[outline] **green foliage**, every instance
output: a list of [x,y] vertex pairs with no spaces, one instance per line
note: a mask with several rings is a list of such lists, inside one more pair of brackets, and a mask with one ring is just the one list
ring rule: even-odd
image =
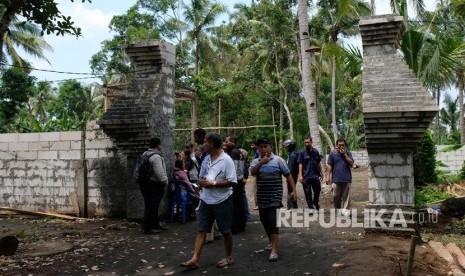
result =
[[460,178],[460,180],[465,180],[465,160],[464,162],[461,169],[459,174]]
[[441,201],[451,197],[454,197],[450,194],[439,191],[437,187],[435,186],[430,185],[426,185],[426,186],[419,188],[418,186],[415,190],[415,207],[418,208],[422,208],[427,204],[429,203]]
[[18,50],[19,49],[28,54],[37,58],[47,61],[44,52],[46,50],[50,51],[54,49],[41,36],[39,27],[29,22],[21,22],[15,17],[8,28],[8,32],[4,35],[3,40],[5,46],[2,54],[5,60],[8,57],[13,64],[23,67],[27,67],[28,63],[20,53]]
[[[102,41],[102,49],[91,57],[90,63],[92,71],[99,74],[126,73],[130,72],[129,60],[124,50],[124,45],[142,40],[151,39],[160,39],[161,26],[160,19],[157,15],[164,10],[154,10],[153,14],[143,13],[139,10],[141,7],[136,4],[129,9],[126,14],[114,16],[110,22],[109,29],[117,34],[111,39]],[[138,1],[143,3],[152,1]]]
[[57,97],[51,100],[48,105],[48,110],[52,117],[59,119],[62,119],[63,117],[75,114],[81,119],[84,111],[83,106],[79,105],[80,102],[83,95],[83,88],[82,84],[75,80],[68,80],[61,84],[59,88]]
[[[22,2],[12,1],[3,1],[0,5],[6,8],[6,12],[2,15],[4,17],[18,14],[25,18],[26,20],[40,25],[43,31],[48,34],[54,33],[58,35],[71,34],[80,35],[80,28],[74,26],[74,23],[69,16],[62,15],[58,8],[58,1],[54,0],[30,0]],[[87,0],[82,0],[83,4]]]
[[29,76],[29,74],[17,68],[11,68],[3,71],[0,80],[0,132],[6,132],[10,128],[15,116],[18,114],[21,108],[25,107],[29,97],[34,93],[35,89],[34,82],[35,84],[35,77]]
[[436,167],[436,148],[432,139],[431,132],[427,131],[421,141],[418,149],[414,157],[414,170],[415,186],[423,186],[426,184],[438,184],[438,177],[435,169]]
[[464,146],[465,145],[458,144],[454,144],[456,145],[450,145],[442,149],[441,152],[449,152],[458,150]]
[[14,232],[14,236],[20,239],[24,239],[26,238],[28,234],[26,229],[21,229],[21,230],[15,233]]

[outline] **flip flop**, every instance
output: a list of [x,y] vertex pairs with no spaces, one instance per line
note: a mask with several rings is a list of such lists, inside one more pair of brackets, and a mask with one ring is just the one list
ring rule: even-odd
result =
[[224,258],[222,259],[221,260],[217,262],[217,267],[222,268],[228,267],[229,266],[233,264],[233,259]]
[[190,260],[188,261],[183,262],[179,265],[182,267],[190,269],[195,269],[199,268],[199,265],[196,263]]
[[278,254],[274,253],[271,253],[269,257],[269,261],[271,262],[275,262],[278,261],[279,257]]

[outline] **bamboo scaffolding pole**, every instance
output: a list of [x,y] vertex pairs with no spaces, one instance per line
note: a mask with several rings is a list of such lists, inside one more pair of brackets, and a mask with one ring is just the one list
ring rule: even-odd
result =
[[[240,129],[259,128],[274,128],[278,126],[274,125],[253,125],[251,126],[243,126],[223,127],[219,126],[211,127],[202,127],[203,129],[208,130],[216,130],[221,129],[225,130],[232,129]],[[175,131],[190,131],[193,129],[189,128],[184,128],[180,129],[175,129]]]

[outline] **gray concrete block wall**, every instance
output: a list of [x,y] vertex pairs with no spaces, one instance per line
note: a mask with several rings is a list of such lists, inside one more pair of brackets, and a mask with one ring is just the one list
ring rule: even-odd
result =
[[75,179],[75,173],[72,169],[74,160],[63,161],[58,163],[54,160],[32,160],[10,159],[8,160],[2,160],[0,171],[0,193],[2,201],[1,205],[9,207],[33,211],[37,211],[52,210],[57,212],[70,213],[77,213],[69,201],[69,193],[74,190],[76,186]]
[[446,165],[446,167],[438,167],[438,169],[449,172],[455,174],[459,173],[465,161],[465,146],[463,146],[457,150],[444,152],[443,150],[450,146],[442,145],[438,145],[437,148],[436,161],[440,161]]
[[352,155],[352,156],[354,159],[354,163],[358,166],[363,167],[367,167],[368,165],[368,154],[366,150],[360,150],[356,151],[351,151]]
[[[438,145],[437,148],[436,160],[440,161],[446,165],[446,167],[437,167],[437,169],[441,170],[455,174],[459,173],[465,161],[465,146],[455,151],[442,152],[443,150],[450,146],[444,145]],[[368,167],[368,154],[366,150],[357,150],[355,151],[351,151],[356,165],[363,167]]]
[[383,205],[414,205],[414,192],[413,159],[412,154],[404,153],[369,153],[369,159],[370,165],[368,169],[368,180],[369,200],[370,204]]
[[[82,185],[83,173],[80,159],[81,131],[72,131],[70,132],[28,133],[0,134],[0,206],[4,206],[33,211],[51,211],[79,215],[78,196],[78,186]],[[124,157],[116,154],[111,141],[95,123],[89,125],[86,134],[86,155],[88,166],[87,172],[89,191],[88,203],[95,206],[95,215],[103,216],[114,215],[124,215],[125,202],[120,202],[125,199],[125,187],[127,180]]]

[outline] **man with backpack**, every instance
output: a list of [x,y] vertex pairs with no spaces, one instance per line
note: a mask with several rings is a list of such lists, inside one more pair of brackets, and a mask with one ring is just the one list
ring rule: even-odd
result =
[[139,186],[144,199],[144,211],[143,234],[155,234],[167,229],[160,225],[158,214],[159,206],[164,193],[165,187],[168,183],[165,162],[161,152],[161,142],[159,138],[151,138],[149,146],[149,149],[142,154],[137,161],[134,176],[136,181]]

